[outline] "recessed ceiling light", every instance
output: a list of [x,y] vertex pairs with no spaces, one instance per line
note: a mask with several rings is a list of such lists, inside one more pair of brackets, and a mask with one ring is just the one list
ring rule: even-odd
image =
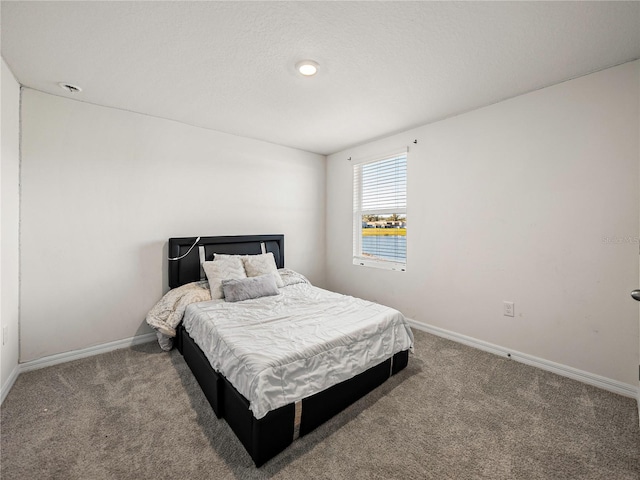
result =
[[82,90],[83,89],[78,86],[62,82],[58,83],[59,87],[66,91],[70,93],[78,93],[82,91]]
[[310,60],[302,60],[296,64],[296,68],[299,73],[304,76],[312,76],[316,74],[319,66],[317,62]]

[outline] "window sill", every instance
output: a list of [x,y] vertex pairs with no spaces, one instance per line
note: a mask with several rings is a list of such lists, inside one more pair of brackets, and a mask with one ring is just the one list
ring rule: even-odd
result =
[[387,270],[406,272],[406,263],[402,263],[390,261],[375,260],[366,258],[353,257],[353,265],[360,266],[376,268]]

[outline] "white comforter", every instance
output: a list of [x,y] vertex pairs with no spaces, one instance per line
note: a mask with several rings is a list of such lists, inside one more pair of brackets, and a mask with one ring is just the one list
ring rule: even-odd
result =
[[413,335],[402,314],[394,309],[363,300],[323,290],[304,283],[281,287],[280,295],[232,303],[221,301],[202,302],[188,305],[184,317],[185,328],[205,354],[215,370],[221,372],[250,403],[250,407],[256,419],[262,418],[270,411],[309,396],[350,378],[413,346]]

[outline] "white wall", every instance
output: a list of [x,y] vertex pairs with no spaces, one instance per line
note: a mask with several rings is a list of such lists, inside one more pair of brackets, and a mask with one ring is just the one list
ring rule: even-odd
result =
[[305,274],[315,283],[324,284],[325,157],[315,154],[119,110],[101,107],[25,89],[23,93],[22,111],[21,322],[21,362],[61,352],[69,351],[150,332],[144,321],[147,312],[167,289],[167,238],[177,236],[284,233],[285,237],[285,258],[287,266]]
[[[329,156],[327,166],[327,285],[331,289],[367,298],[399,308],[408,318],[635,386],[638,373],[638,304],[628,296],[638,283],[639,185],[639,89],[640,61],[635,61]],[[405,145],[410,145],[408,173],[408,272],[401,273],[351,265],[352,163],[348,161],[388,152]],[[516,318],[502,316],[502,302],[515,301]]]
[[19,277],[18,264],[19,252],[18,248],[19,222],[19,130],[20,86],[2,58],[1,75],[1,126],[0,130],[1,158],[0,175],[1,209],[0,262],[1,266],[0,285],[0,327],[8,327],[8,333],[4,346],[0,340],[1,355],[0,382],[4,394],[17,374],[19,347],[19,296],[18,289]]

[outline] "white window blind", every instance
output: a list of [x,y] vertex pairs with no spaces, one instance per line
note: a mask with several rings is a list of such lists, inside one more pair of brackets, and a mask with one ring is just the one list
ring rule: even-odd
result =
[[407,201],[407,150],[364,163],[354,165],[353,206],[353,263],[357,265],[371,266],[399,270],[406,270]]

